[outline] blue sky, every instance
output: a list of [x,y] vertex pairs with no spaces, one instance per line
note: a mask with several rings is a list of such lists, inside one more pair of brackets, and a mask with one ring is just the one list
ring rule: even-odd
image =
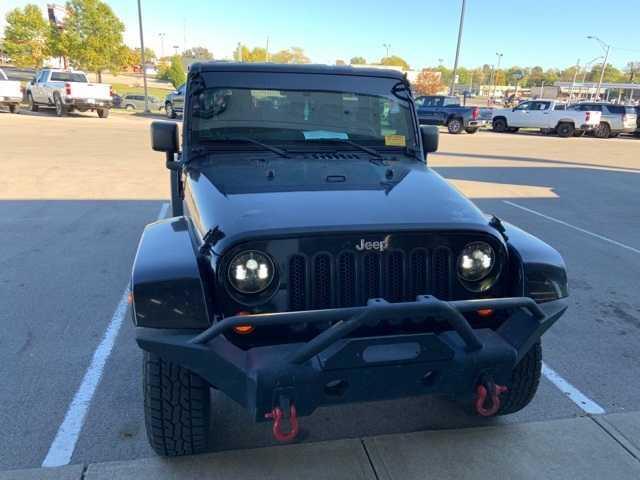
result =
[[[270,51],[299,45],[315,63],[334,63],[338,58],[347,60],[354,56],[362,56],[374,62],[386,53],[383,44],[391,44],[390,53],[402,56],[415,68],[441,63],[450,67],[454,59],[461,0],[413,0],[384,2],[377,0],[241,0],[142,0],[146,44],[160,54],[161,46],[159,33],[165,33],[165,55],[173,51],[172,45],[185,46],[206,46],[218,58],[230,57],[237,43],[264,46],[270,37]],[[594,34],[617,48],[612,50],[610,62],[622,68],[630,61],[640,61],[640,0],[527,0],[467,0],[467,9],[460,64],[470,67],[494,62],[496,50],[504,53],[502,65],[565,67],[575,63],[578,58],[584,63],[603,53],[597,43],[584,37]],[[138,46],[137,0],[106,0],[126,26],[125,41],[132,46]],[[0,23],[9,9],[29,3],[21,0],[0,0]],[[31,1],[44,6],[47,1]]]

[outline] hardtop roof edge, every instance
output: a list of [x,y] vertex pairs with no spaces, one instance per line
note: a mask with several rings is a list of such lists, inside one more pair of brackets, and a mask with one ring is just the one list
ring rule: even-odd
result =
[[275,73],[293,73],[358,76],[380,77],[400,80],[404,82],[405,78],[404,73],[393,69],[373,68],[369,67],[365,68],[361,68],[350,66],[337,66],[317,64],[283,64],[261,63],[248,63],[217,61],[210,62],[199,62],[192,64],[189,70],[189,75],[204,72],[252,72]]

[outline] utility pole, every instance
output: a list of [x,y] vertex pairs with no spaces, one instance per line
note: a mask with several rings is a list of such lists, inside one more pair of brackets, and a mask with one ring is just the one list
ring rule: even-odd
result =
[[598,84],[596,91],[596,99],[599,98],[600,93],[608,60],[608,57],[610,52],[611,46],[600,39],[599,37],[590,35],[591,36],[587,36],[587,39],[592,39],[597,41],[605,52],[604,60],[602,66],[601,72]]
[[149,113],[148,102],[148,90],[146,72],[145,50],[144,43],[143,28],[142,17],[141,0],[138,0],[137,3],[138,8],[139,28],[140,33],[141,55],[141,68],[143,77],[144,91],[144,113]]
[[466,3],[466,0],[462,0],[462,3],[460,19],[458,36],[456,52],[450,88],[449,94],[450,96],[454,95],[454,91],[455,89],[458,64],[459,56],[461,45],[463,29]]

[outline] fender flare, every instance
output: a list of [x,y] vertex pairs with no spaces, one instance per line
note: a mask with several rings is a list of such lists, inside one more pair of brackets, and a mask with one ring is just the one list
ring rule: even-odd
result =
[[565,262],[559,252],[538,238],[513,225],[506,222],[501,222],[504,226],[512,272],[518,273],[512,294],[518,296],[528,296],[539,302],[549,301],[567,297],[569,294],[567,274]]
[[198,252],[193,243],[192,227],[185,217],[175,217],[149,224],[145,229],[140,240],[133,266],[131,281],[133,323],[139,327],[164,328],[206,328],[211,324],[207,304],[207,300],[198,260]]

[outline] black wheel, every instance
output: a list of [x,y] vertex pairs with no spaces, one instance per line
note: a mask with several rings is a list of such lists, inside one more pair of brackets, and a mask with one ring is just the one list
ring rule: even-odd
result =
[[156,453],[162,456],[176,456],[197,454],[207,451],[210,416],[210,387],[202,378],[186,369],[160,358],[145,351],[144,356],[143,375],[145,424],[149,443]]
[[495,132],[502,133],[506,132],[508,127],[507,124],[506,119],[502,118],[495,118],[492,123],[492,127]]
[[478,130],[480,128],[474,127],[476,128],[466,128],[465,131],[469,134],[475,134]]
[[542,354],[541,343],[537,342],[523,358],[513,371],[510,381],[507,383],[508,391],[501,395],[501,406],[496,415],[504,415],[514,413],[526,407],[534,397],[537,391],[540,379],[542,367]]
[[450,134],[458,134],[462,133],[463,129],[463,123],[461,119],[457,118],[454,118],[448,121],[447,127]]
[[39,109],[37,104],[34,101],[33,97],[31,93],[28,93],[27,98],[30,110],[33,112],[38,112]]
[[58,95],[57,94],[54,98],[55,112],[56,116],[61,117],[65,115],[66,111],[60,96]]
[[177,116],[175,112],[171,103],[169,102],[168,101],[165,105],[165,113],[167,117],[171,119],[175,119]]
[[597,138],[609,138],[611,131],[610,127],[607,123],[603,122],[601,122],[594,130],[594,136]]
[[573,135],[575,137],[582,137],[584,136],[586,132],[583,130],[576,130]]
[[14,104],[10,105],[9,106],[9,111],[12,113],[18,113],[18,105]]
[[575,128],[573,124],[565,122],[561,123],[560,122],[556,128],[556,133],[561,137],[565,138],[573,136],[574,132],[575,132]]
[[108,109],[97,109],[97,113],[100,119],[101,118],[107,118],[109,115],[110,110]]

